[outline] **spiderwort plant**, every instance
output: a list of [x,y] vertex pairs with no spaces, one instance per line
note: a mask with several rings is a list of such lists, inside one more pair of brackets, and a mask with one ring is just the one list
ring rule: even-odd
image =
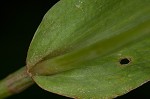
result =
[[17,92],[20,92],[35,82],[39,86],[44,89],[48,91],[56,93],[69,97],[73,98],[86,99],[93,99],[114,98],[120,95],[122,95],[150,80],[150,67],[149,65],[150,53],[150,1],[149,0],[61,0],[56,4],[47,12],[37,30],[32,40],[27,54],[26,65],[27,68],[24,67],[0,82],[0,97],[3,98],[13,94]]

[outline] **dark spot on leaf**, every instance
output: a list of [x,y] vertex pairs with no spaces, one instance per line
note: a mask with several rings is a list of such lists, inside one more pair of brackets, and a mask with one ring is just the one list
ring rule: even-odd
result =
[[120,60],[120,64],[123,65],[129,64],[131,60],[128,58],[123,58]]

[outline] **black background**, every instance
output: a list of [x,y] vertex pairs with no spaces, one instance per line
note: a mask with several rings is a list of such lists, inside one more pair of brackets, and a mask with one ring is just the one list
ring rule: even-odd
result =
[[[5,0],[4,2],[0,1],[0,56],[1,54],[0,61],[0,79],[4,78],[5,77],[9,74],[15,71],[25,65],[25,62],[28,48],[33,36],[44,15],[58,0],[31,0],[27,1],[27,0],[24,1],[20,0],[21,1],[11,0],[9,1]],[[54,99],[58,98],[59,99],[70,99],[65,97],[54,94],[46,91],[40,88],[36,85],[33,85],[33,86],[27,89],[23,92],[19,94],[11,96],[7,99],[14,99],[33,98],[40,98],[44,99],[49,98]],[[134,90],[129,93],[119,97],[116,99],[125,99],[129,98],[144,99],[150,99],[150,95],[148,94],[150,90],[150,81],[142,86]]]

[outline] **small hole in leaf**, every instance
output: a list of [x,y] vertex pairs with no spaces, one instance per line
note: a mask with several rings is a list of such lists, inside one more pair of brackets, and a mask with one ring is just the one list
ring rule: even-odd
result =
[[122,58],[120,61],[121,66],[122,65],[125,65],[130,63],[130,59],[126,58]]

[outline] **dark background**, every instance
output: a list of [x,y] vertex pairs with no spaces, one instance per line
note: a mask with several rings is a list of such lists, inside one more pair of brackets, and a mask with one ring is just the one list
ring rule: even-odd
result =
[[[0,61],[0,79],[4,78],[5,77],[9,74],[15,71],[25,65],[25,62],[28,48],[33,36],[44,15],[58,0],[34,0],[24,1],[20,0],[20,1],[13,0],[9,1],[5,0],[4,1],[0,1],[0,56],[1,54]],[[46,98],[50,98],[55,99],[53,98],[64,99],[70,99],[65,97],[54,94],[43,90],[36,85],[33,85],[33,86],[27,89],[23,92],[19,94],[12,96],[7,99],[13,99],[34,98],[40,98],[44,99]],[[116,99],[125,99],[129,98],[144,99],[150,99],[150,81],[142,86],[134,90],[129,93],[119,97]]]

